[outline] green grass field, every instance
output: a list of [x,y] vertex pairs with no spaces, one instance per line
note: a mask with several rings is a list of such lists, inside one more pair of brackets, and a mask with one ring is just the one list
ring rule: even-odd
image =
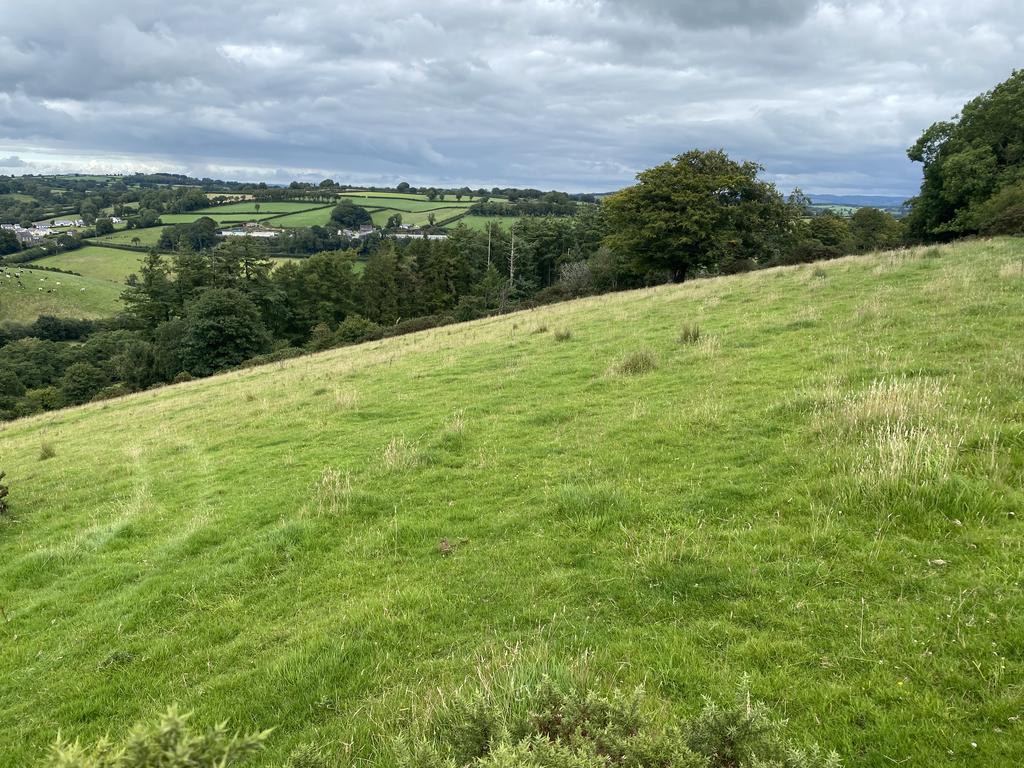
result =
[[[498,671],[525,679],[564,665],[585,665],[595,686],[646,684],[650,696],[678,712],[694,712],[702,694],[728,696],[746,675],[753,693],[790,721],[791,731],[839,751],[847,766],[1018,766],[1024,763],[1024,529],[1024,242],[1006,239],[859,257],[599,297],[334,351],[0,425],[0,455],[10,488],[11,520],[0,525],[0,641],[0,765],[22,767],[40,755],[59,730],[71,738],[118,734],[175,701],[204,725],[227,719],[240,729],[276,726],[260,766],[280,766],[300,743],[315,741],[338,754],[342,765],[391,765],[379,746],[432,696]],[[699,327],[699,339],[679,340],[685,323]],[[456,547],[448,558],[438,552],[442,536]]]
[[[259,214],[292,213],[318,207],[322,207],[328,204],[323,203],[304,201],[284,201],[280,202],[269,202],[259,203]],[[201,215],[209,215],[218,220],[224,216],[231,216],[235,214],[245,214],[256,213],[256,203],[251,201],[243,201],[203,209],[195,212]]]
[[456,226],[462,222],[472,229],[481,230],[485,230],[489,223],[496,223],[506,229],[510,229],[521,217],[482,216],[478,215],[468,215],[451,224],[451,226]]
[[135,237],[139,238],[140,246],[156,246],[158,243],[163,230],[162,226],[139,229],[125,230],[115,232],[104,236],[94,238],[90,241],[98,244],[113,243],[132,245]]
[[301,227],[322,226],[327,224],[330,218],[332,207],[327,207],[314,210],[282,216],[272,218],[267,224],[277,227]]
[[[123,286],[103,278],[79,276],[12,266],[4,269],[4,273],[0,273],[0,322],[7,321],[30,323],[41,315],[61,316],[75,318],[100,318],[114,315],[120,308],[120,296]],[[21,272],[21,288],[14,276],[14,272]],[[121,252],[130,259],[134,255],[127,252]]]
[[192,223],[201,218],[210,218],[220,224],[241,223],[249,221],[263,221],[276,215],[272,213],[261,212],[257,214],[253,213],[249,215],[236,213],[223,213],[216,215],[195,212],[182,214],[161,214],[160,221],[163,226],[186,223]]
[[431,201],[424,199],[413,199],[394,197],[345,195],[346,198],[363,207],[385,207],[395,211],[406,212],[415,212],[436,211],[439,215],[443,211],[450,210],[454,212],[460,209],[468,209],[472,204],[468,202],[457,202],[453,199],[442,201]]
[[128,275],[136,271],[142,260],[142,253],[127,250],[94,246],[85,247],[36,260],[31,264],[48,267],[54,267],[78,273],[86,277],[97,278],[113,282],[122,287]]

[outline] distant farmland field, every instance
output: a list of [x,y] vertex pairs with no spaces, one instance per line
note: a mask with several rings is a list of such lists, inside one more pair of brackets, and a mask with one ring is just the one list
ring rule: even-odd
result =
[[[111,316],[119,310],[122,286],[106,279],[65,274],[12,266],[0,272],[0,321],[31,323],[41,315],[47,315],[78,318],[98,318]],[[14,276],[17,271],[22,274],[20,280]]]
[[208,215],[216,219],[223,215],[256,213],[256,206],[259,205],[259,214],[291,213],[328,205],[327,204],[307,201],[291,201],[258,203],[254,201],[245,201],[206,208],[193,212],[202,215]]
[[51,267],[77,272],[85,277],[105,280],[122,286],[128,275],[137,270],[142,258],[143,253],[121,249],[88,246],[79,249],[58,254],[34,261],[31,265]]
[[372,197],[347,195],[346,198],[363,207],[384,207],[403,212],[419,212],[431,210],[437,211],[443,209],[468,209],[473,204],[469,202],[457,202],[453,200],[439,201],[429,201],[424,198],[412,199],[397,197],[386,197],[382,196]]
[[267,223],[273,226],[290,228],[320,226],[326,225],[330,219],[330,217],[333,206],[329,206],[315,210],[275,217]]
[[133,245],[133,239],[137,237],[139,240],[139,245],[148,247],[157,245],[164,227],[158,226],[140,229],[121,230],[105,236],[94,238],[90,241],[101,245],[107,243],[111,243],[129,245]]
[[510,217],[494,216],[468,215],[451,224],[451,226],[456,226],[462,222],[472,229],[481,230],[485,230],[489,223],[496,223],[506,229],[510,229],[517,222],[523,217],[508,216]]

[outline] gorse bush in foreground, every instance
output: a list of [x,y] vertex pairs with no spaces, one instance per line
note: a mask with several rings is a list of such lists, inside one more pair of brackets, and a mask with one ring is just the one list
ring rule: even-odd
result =
[[816,747],[803,750],[786,740],[784,722],[772,719],[761,705],[753,704],[744,690],[731,705],[722,706],[708,700],[695,719],[674,722],[647,706],[642,689],[626,692],[616,690],[606,696],[590,691],[569,689],[546,681],[533,693],[521,698],[479,692],[457,695],[447,702],[416,733],[397,738],[395,763],[402,768],[608,768],[616,765],[631,768],[838,768],[839,758]]
[[90,747],[58,739],[42,768],[226,768],[244,765],[248,758],[261,750],[269,731],[244,736],[228,733],[226,725],[222,724],[200,732],[187,724],[188,716],[180,714],[172,706],[155,725],[137,727],[122,744],[117,744],[105,738]]

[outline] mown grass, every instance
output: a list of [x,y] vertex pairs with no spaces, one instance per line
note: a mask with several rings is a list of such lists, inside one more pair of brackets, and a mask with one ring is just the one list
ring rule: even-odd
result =
[[[382,764],[382,745],[432,698],[472,677],[537,681],[543,673],[584,663],[594,688],[645,682],[649,693],[680,713],[694,713],[704,692],[726,699],[747,674],[752,694],[789,719],[792,732],[838,750],[849,764],[1021,766],[1024,664],[1022,521],[1024,469],[1024,277],[1017,271],[1023,243],[1003,239],[861,257],[600,297],[344,349],[7,424],[0,429],[0,454],[10,490],[11,518],[0,526],[0,680],[0,766],[21,766],[37,757],[57,732],[90,739],[153,717],[174,701],[206,723],[227,719],[243,731],[276,725],[261,765],[281,765],[294,748],[312,743],[350,764]],[[657,362],[639,375],[608,375],[609,369],[641,349]],[[694,343],[678,342],[684,322],[701,328]],[[540,328],[573,329],[567,344]],[[40,462],[43,442],[57,454]]]
[[[5,271],[0,271],[0,322],[7,321],[30,323],[41,315],[47,315],[77,318],[98,318],[114,316],[120,309],[120,296],[124,286],[104,278],[79,276],[41,270],[33,270],[20,265],[6,267]],[[131,259],[134,254],[122,251],[123,256]],[[14,275],[21,272],[20,282]]]
[[506,229],[510,229],[522,217],[511,216],[507,217],[495,216],[486,216],[470,214],[458,220],[452,226],[463,223],[472,229],[485,230],[489,224],[496,223]]
[[122,287],[128,275],[137,271],[142,259],[142,253],[127,250],[94,246],[87,246],[82,248],[46,257],[32,262],[33,265],[53,267],[78,273],[82,276],[107,280]]
[[91,239],[96,244],[112,243],[128,245],[134,245],[133,240],[138,237],[140,246],[152,247],[158,245],[164,226],[158,226],[139,229],[125,229],[106,235]]

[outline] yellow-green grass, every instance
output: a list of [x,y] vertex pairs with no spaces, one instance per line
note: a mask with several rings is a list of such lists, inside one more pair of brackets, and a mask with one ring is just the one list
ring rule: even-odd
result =
[[84,276],[107,280],[122,286],[129,274],[136,272],[142,259],[142,253],[135,251],[95,246],[87,246],[82,248],[35,260],[30,264],[47,267],[53,267],[78,273]]
[[[204,725],[227,719],[240,728],[276,727],[260,766],[280,766],[300,742],[320,743],[346,765],[393,765],[379,747],[430,696],[497,667],[521,679],[585,658],[594,686],[645,684],[672,711],[693,712],[702,693],[725,697],[748,674],[752,693],[789,719],[793,732],[839,750],[847,765],[1024,765],[1021,692],[1024,681],[1024,409],[1024,243],[1005,239],[866,256],[594,298],[325,353],[15,422],[0,428],[0,455],[10,488],[10,521],[0,526],[0,641],[0,765],[21,767],[41,754],[56,733],[90,739],[124,730],[175,701]],[[438,550],[443,536],[455,547],[446,558]],[[56,456],[40,461],[44,442]]]
[[480,230],[485,230],[489,224],[495,223],[506,229],[510,229],[517,222],[523,217],[512,216],[508,217],[496,216],[484,216],[471,214],[461,218],[457,221],[452,223],[452,227],[462,223],[473,229]]
[[324,226],[329,222],[332,209],[331,207],[318,209],[282,216],[277,216],[266,222],[269,225],[288,228],[297,227],[301,227]]
[[[30,323],[42,315],[60,316],[72,318],[99,318],[113,316],[120,308],[120,295],[124,287],[104,278],[79,276],[41,270],[34,270],[20,266],[6,268],[6,274],[0,271],[0,322],[8,321]],[[21,272],[20,287],[15,276],[15,272]],[[133,255],[125,252],[129,258]]]
[[319,207],[332,207],[324,202],[300,201],[288,201],[257,203],[253,201],[242,201],[203,209],[195,212],[201,215],[209,215],[215,218],[237,214],[243,214],[256,213],[256,205],[259,205],[259,213],[293,213]]
[[[341,194],[341,197],[386,198],[401,200],[409,200],[430,202],[426,195],[406,193],[378,192],[355,190],[347,190]],[[481,198],[474,196],[463,196],[461,202],[475,202]],[[454,196],[449,194],[445,198],[445,202],[452,202],[459,203]]]
[[346,195],[346,197],[361,206],[371,208],[384,207],[403,212],[413,212],[436,211],[440,217],[443,211],[450,210],[455,213],[460,209],[469,209],[473,203],[464,201],[459,203],[453,200],[439,201],[431,201],[423,199],[413,199],[391,198],[380,196],[375,197]]
[[243,223],[250,221],[262,221],[274,217],[274,213],[263,213],[262,211],[258,214],[224,214],[216,216],[204,213],[164,214],[160,216],[161,223],[165,226],[174,224],[193,223],[201,218],[210,218],[219,224]]
[[119,231],[103,236],[93,238],[92,242],[99,244],[114,243],[128,245],[133,245],[134,238],[139,238],[139,246],[151,247],[157,245],[163,230],[162,226],[135,229]]
[[402,224],[416,226],[426,226],[429,222],[432,213],[437,223],[457,215],[466,209],[451,209],[430,210],[413,212],[390,209],[375,210],[371,211],[371,218],[374,225],[382,227],[386,225],[389,218],[397,213],[402,215]]

